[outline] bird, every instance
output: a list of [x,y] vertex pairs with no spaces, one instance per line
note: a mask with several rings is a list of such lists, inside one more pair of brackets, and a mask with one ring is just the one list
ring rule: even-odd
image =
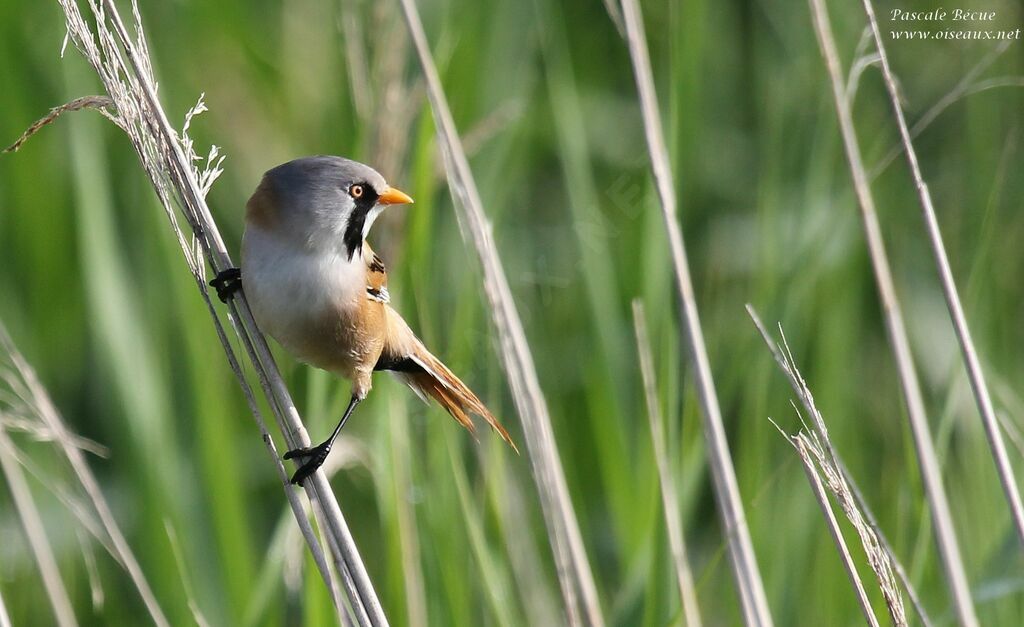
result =
[[331,435],[318,445],[287,450],[284,459],[304,460],[290,480],[299,486],[324,463],[340,431],[371,390],[374,372],[388,371],[426,402],[434,398],[462,427],[476,431],[470,413],[481,417],[518,453],[508,432],[472,390],[424,346],[390,302],[386,266],[365,240],[374,222],[387,207],[414,203],[409,195],[388,185],[382,175],[366,164],[336,156],[322,155],[295,159],[267,171],[246,205],[240,267],[221,271],[210,283],[224,303],[241,287],[258,326],[300,361],[351,380],[351,400]]

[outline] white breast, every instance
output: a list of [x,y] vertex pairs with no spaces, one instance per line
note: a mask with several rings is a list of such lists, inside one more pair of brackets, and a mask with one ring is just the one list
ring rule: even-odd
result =
[[298,358],[316,365],[321,326],[324,320],[340,311],[354,310],[366,292],[366,266],[359,255],[354,255],[351,261],[339,252],[314,253],[249,224],[243,237],[241,270],[244,292],[259,326]]

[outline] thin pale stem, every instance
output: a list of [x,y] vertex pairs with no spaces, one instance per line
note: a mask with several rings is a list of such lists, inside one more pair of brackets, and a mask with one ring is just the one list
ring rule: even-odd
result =
[[899,131],[903,147],[917,191],[934,259],[953,326],[957,336],[971,385],[1000,480],[1020,541],[1024,546],[1024,508],[989,391],[963,309],[941,234],[929,188],[925,182],[900,101],[895,77],[892,71],[871,1],[864,0],[863,4],[868,17],[881,63],[881,67]]
[[844,93],[840,63],[827,11],[823,0],[809,0],[815,30],[830,79],[841,133],[854,185],[890,343],[892,348],[918,458],[918,462],[936,535],[940,555],[958,618],[963,625],[973,627],[978,624],[957,539],[936,453],[930,432],[923,399],[912,356],[901,309],[898,301],[875,207],[848,103]]
[[60,627],[75,627],[77,623],[67,592],[61,579],[58,566],[44,528],[40,514],[32,497],[31,492],[20,467],[15,460],[16,452],[12,442],[4,429],[0,427],[0,467],[3,471],[12,495],[13,501],[41,575],[46,592]]
[[501,355],[507,371],[513,398],[522,421],[532,472],[537,486],[570,624],[586,624],[601,627],[604,621],[596,589],[555,442],[549,414],[520,318],[516,309],[475,181],[455,126],[414,0],[401,0],[403,13],[426,80],[427,91],[446,164],[446,169],[461,223],[468,227],[483,268],[485,290],[501,343]]
[[[303,537],[309,547],[315,564],[331,595],[337,611],[342,614],[343,607],[338,587],[328,567],[326,556],[309,520],[305,513],[305,509],[296,491],[290,488],[290,476],[283,463],[281,455],[268,431],[262,411],[257,402],[252,388],[242,372],[241,366],[215,311],[207,292],[200,283],[199,289],[210,314],[215,323],[215,329],[229,362],[230,367],[241,385],[247,405],[256,423],[265,447],[273,460],[276,473],[280,482],[285,486],[285,495]],[[243,342],[249,347],[248,335]]]
[[667,234],[681,303],[681,325],[687,337],[690,357],[694,369],[704,421],[704,431],[719,512],[727,538],[730,558],[739,593],[745,620],[748,625],[771,625],[772,621],[749,531],[721,414],[700,322],[681,229],[677,215],[677,204],[668,155],[665,145],[640,9],[636,0],[623,0],[622,5],[629,49],[640,99],[644,128]]
[[692,573],[689,566],[689,561],[677,498],[677,489],[671,473],[664,433],[664,422],[658,399],[653,360],[643,305],[639,300],[633,300],[634,327],[643,382],[653,449],[659,476],[659,484],[667,531],[682,605],[688,626],[697,627],[702,625]]

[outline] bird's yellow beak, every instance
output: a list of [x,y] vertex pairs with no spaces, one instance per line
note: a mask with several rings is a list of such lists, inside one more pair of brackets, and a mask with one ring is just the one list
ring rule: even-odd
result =
[[377,203],[381,205],[404,204],[411,204],[415,202],[409,195],[395,188],[390,187],[377,198]]

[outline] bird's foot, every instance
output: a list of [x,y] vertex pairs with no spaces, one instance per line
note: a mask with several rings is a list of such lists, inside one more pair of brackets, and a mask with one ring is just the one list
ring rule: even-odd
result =
[[241,272],[239,268],[229,268],[222,271],[212,280],[208,283],[216,290],[219,299],[226,304],[229,299],[232,298],[235,292],[242,287],[241,276]]
[[290,480],[292,484],[301,486],[305,480],[317,470],[325,461],[331,449],[331,441],[329,440],[316,446],[310,447],[304,447],[291,450],[285,453],[284,459],[303,458],[309,458],[296,471]]

